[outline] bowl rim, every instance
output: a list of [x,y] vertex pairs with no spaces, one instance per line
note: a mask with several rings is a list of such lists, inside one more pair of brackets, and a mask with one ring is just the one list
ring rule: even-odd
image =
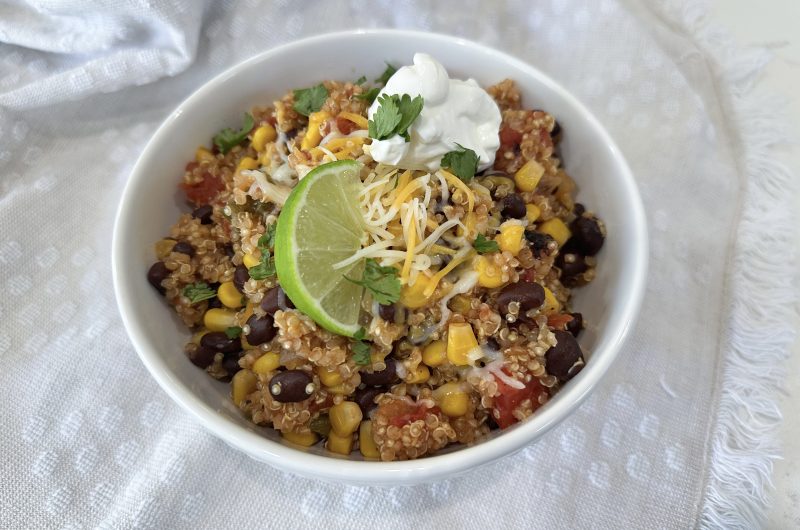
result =
[[[232,66],[201,85],[172,111],[148,141],[132,170],[124,188],[117,211],[112,237],[112,269],[114,290],[124,326],[137,353],[151,375],[168,395],[216,436],[249,456],[283,470],[323,480],[377,485],[425,482],[464,472],[518,451],[540,437],[567,417],[581,404],[602,379],[617,356],[635,321],[643,299],[648,263],[648,248],[646,216],[635,180],[621,151],[601,123],[576,97],[540,70],[520,59],[481,43],[446,34],[411,30],[377,28],[332,32],[293,41],[268,49]],[[619,167],[619,176],[633,223],[633,240],[628,243],[632,257],[632,273],[628,279],[628,294],[618,302],[624,305],[620,317],[610,329],[605,329],[606,348],[593,351],[593,358],[583,371],[562,390],[558,407],[545,407],[526,421],[496,437],[449,453],[405,461],[385,462],[353,460],[342,457],[316,455],[273,441],[226,418],[194,395],[193,391],[170,373],[168,366],[148,343],[146,328],[135,317],[133,287],[125,280],[122,237],[135,217],[130,197],[147,182],[143,169],[149,165],[157,146],[166,141],[174,121],[206,93],[215,91],[227,80],[272,57],[306,46],[319,46],[325,43],[360,36],[377,37],[390,36],[447,43],[478,51],[521,70],[547,87],[582,116],[588,126],[592,127]]]

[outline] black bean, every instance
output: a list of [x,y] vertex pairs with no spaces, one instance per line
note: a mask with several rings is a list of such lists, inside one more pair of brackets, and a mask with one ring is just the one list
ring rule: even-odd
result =
[[163,295],[165,294],[166,290],[162,285],[162,281],[168,277],[171,271],[167,268],[164,262],[158,261],[151,266],[147,274],[147,280],[157,291]]
[[554,122],[554,126],[550,133],[551,138],[556,139],[559,135],[561,133],[562,129],[559,122],[557,120]]
[[570,322],[567,323],[566,328],[573,336],[577,337],[583,328],[583,318],[581,313],[570,313],[573,318]]
[[584,256],[579,253],[567,251],[560,252],[556,259],[556,265],[562,270],[562,277],[567,278],[573,278],[583,273],[587,268]]
[[521,196],[516,193],[503,197],[501,215],[506,218],[511,218],[520,219],[526,216],[527,211],[525,202]]
[[212,221],[213,206],[209,205],[204,205],[195,209],[192,213],[192,217],[199,219],[202,225],[210,224]]
[[529,244],[535,258],[540,258],[546,255],[550,255],[555,248],[550,245],[555,241],[550,235],[531,230],[525,230],[525,237]]
[[384,320],[393,324],[395,320],[396,309],[394,304],[385,305],[380,303],[379,308],[379,316]]
[[578,246],[585,256],[593,256],[599,252],[603,245],[605,237],[597,219],[592,217],[580,216],[572,223],[570,228]]
[[268,342],[275,336],[276,332],[274,325],[274,319],[270,314],[260,318],[254,314],[247,321],[247,325],[250,329],[249,333],[246,336],[248,343],[255,346]]
[[267,314],[272,315],[279,310],[293,309],[295,307],[291,301],[280,286],[277,286],[266,293],[263,298],[261,303],[261,307]]
[[582,352],[576,339],[570,332],[557,330],[553,332],[558,343],[545,352],[546,368],[547,372],[562,381],[569,380],[574,374],[571,370],[577,361],[582,358]]
[[379,395],[386,392],[386,389],[378,387],[367,387],[362,389],[357,389],[354,394],[354,400],[359,406],[362,412],[365,416],[378,405],[375,402],[375,398]]
[[497,341],[497,340],[490,336],[487,340],[487,347],[494,351],[499,351],[500,349],[500,345]]
[[578,217],[582,216],[585,211],[585,207],[583,204],[579,203],[575,203],[573,209],[573,214],[577,217]]
[[201,368],[205,369],[213,363],[216,351],[201,345],[188,353],[188,357],[193,364]]
[[225,244],[223,248],[225,252],[227,257],[232,259],[234,257],[235,253],[235,252],[234,248],[232,244]]
[[288,370],[280,372],[273,376],[269,383],[269,389],[270,393],[275,400],[283,403],[303,401],[312,395],[315,389],[310,375],[304,371],[300,370]]
[[396,370],[396,361],[390,357],[385,359],[386,369],[369,373],[363,370],[360,374],[362,383],[369,386],[378,386],[391,385],[398,381],[398,378]]
[[245,265],[238,265],[235,270],[233,278],[233,282],[235,286],[239,292],[244,293],[244,285],[250,278],[249,271]]
[[187,255],[191,257],[195,255],[195,250],[193,246],[189,243],[184,241],[179,241],[172,247],[172,252],[182,253]]
[[233,338],[229,338],[225,332],[210,332],[203,335],[200,342],[201,346],[217,351],[225,353],[233,353],[241,351],[242,349],[241,341],[239,337]]
[[225,354],[222,362],[222,366],[225,371],[231,376],[235,375],[241,368],[238,363],[240,357],[240,353],[239,352],[235,353],[231,353]]
[[217,308],[222,308],[223,306],[222,302],[220,301],[218,297],[214,297],[214,298],[208,300],[208,309]]
[[502,289],[497,298],[497,306],[502,315],[508,314],[508,307],[511,302],[519,302],[519,314],[524,313],[529,310],[539,308],[544,303],[545,297],[545,293],[543,287],[537,283],[533,282],[528,282],[521,281],[507,285]]

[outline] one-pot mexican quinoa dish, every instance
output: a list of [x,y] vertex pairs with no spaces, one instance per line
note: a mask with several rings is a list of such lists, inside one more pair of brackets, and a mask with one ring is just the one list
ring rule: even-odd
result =
[[278,430],[285,440],[304,447],[322,443],[329,453],[389,461],[431,456],[451,444],[474,444],[494,429],[504,429],[531,416],[583,368],[585,357],[576,339],[584,326],[582,315],[570,307],[571,291],[593,280],[606,229],[591,209],[573,201],[576,188],[557,153],[563,130],[547,110],[527,109],[512,79],[482,89],[474,80],[453,80],[433,57],[416,53],[413,65],[387,69],[377,80],[323,81],[314,86],[296,87],[270,106],[252,108],[235,127],[218,131],[209,147],[199,147],[179,183],[190,205],[163,239],[155,243],[155,260],[146,277],[193,333],[183,349],[188,360],[230,389],[232,401],[251,422]]

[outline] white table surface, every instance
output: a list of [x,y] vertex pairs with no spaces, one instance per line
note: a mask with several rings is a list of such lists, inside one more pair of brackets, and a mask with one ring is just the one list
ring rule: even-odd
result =
[[[741,45],[755,44],[769,47],[774,52],[774,58],[756,89],[769,91],[786,99],[786,120],[793,126],[794,144],[775,151],[800,179],[800,89],[800,36],[797,31],[800,20],[800,0],[768,0],[760,3],[749,0],[715,0],[712,4],[712,19],[725,26]],[[800,417],[797,413],[797,404],[800,399],[800,338],[795,344],[786,366],[786,393],[781,399],[781,409],[785,419],[779,435],[783,446],[784,459],[775,463],[773,476],[774,490],[770,495],[771,505],[768,514],[768,528],[800,528]],[[796,197],[796,203],[800,209],[800,197]],[[800,246],[800,229],[796,243]],[[800,320],[796,327],[800,330]]]

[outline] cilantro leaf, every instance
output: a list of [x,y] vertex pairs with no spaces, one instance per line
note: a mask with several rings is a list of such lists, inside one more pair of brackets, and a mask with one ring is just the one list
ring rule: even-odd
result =
[[299,89],[293,91],[295,101],[293,107],[295,111],[303,115],[307,116],[313,112],[319,111],[325,102],[329,95],[328,89],[321,83],[313,87],[305,89]]
[[356,332],[352,337],[356,340],[364,340],[366,337],[366,331],[364,327],[362,325]]
[[397,68],[387,62],[386,63],[387,67],[378,79],[377,77],[374,81],[385,85],[392,76],[397,72]]
[[367,80],[366,76],[362,75],[356,80],[354,84],[359,85],[363,85]]
[[276,228],[276,223],[271,223],[267,228],[265,232],[259,239],[257,243],[259,249],[263,252],[264,248],[268,251],[272,249],[274,245],[275,234]]
[[191,301],[192,305],[201,301],[210,299],[216,297],[216,291],[208,286],[205,282],[196,282],[198,283],[189,284],[183,288],[183,295],[187,297]]
[[228,327],[225,331],[226,336],[231,339],[233,339],[239,337],[242,333],[242,328],[238,326],[231,326],[233,327]]
[[374,119],[368,121],[368,130],[369,136],[375,139],[380,140],[388,138],[393,135],[396,128],[402,119],[396,98],[385,94],[378,100],[380,105],[374,115]]
[[276,271],[274,259],[268,251],[262,251],[261,262],[258,264],[248,269],[250,277],[256,280],[263,280],[276,274]]
[[394,267],[389,266],[383,267],[379,265],[375,259],[367,258],[366,262],[366,266],[361,280],[355,280],[346,276],[346,279],[356,284],[364,287],[370,291],[375,302],[386,305],[391,304],[399,300],[401,287],[400,281],[398,277],[398,270]]
[[399,102],[400,115],[402,115],[402,119],[400,123],[397,127],[397,133],[405,138],[406,142],[410,141],[408,130],[411,125],[421,113],[423,107],[424,101],[422,97],[418,96],[413,99],[407,94],[403,94]]
[[243,121],[243,125],[241,129],[237,131],[227,128],[224,129],[214,136],[213,141],[220,151],[225,154],[237,145],[244,141],[247,136],[254,126],[254,120],[251,114],[245,112]]
[[351,344],[351,348],[353,352],[353,359],[355,363],[362,366],[371,364],[371,348],[369,343],[365,342],[358,341]]
[[478,253],[483,254],[488,253],[495,252],[499,250],[499,246],[497,242],[493,240],[488,239],[484,236],[479,233],[473,244],[473,248],[474,247]]
[[380,88],[374,87],[361,94],[356,94],[354,97],[368,101],[369,104],[372,104],[380,92]]
[[422,111],[424,100],[420,95],[412,99],[408,94],[399,95],[395,94],[385,94],[378,99],[380,105],[372,118],[368,123],[368,132],[370,137],[377,140],[383,140],[396,134],[404,137],[406,141],[409,141],[408,129]]
[[464,147],[459,144],[456,144],[460,149],[445,154],[441,161],[441,166],[450,170],[463,181],[467,182],[472,179],[477,171],[479,158],[473,150]]

